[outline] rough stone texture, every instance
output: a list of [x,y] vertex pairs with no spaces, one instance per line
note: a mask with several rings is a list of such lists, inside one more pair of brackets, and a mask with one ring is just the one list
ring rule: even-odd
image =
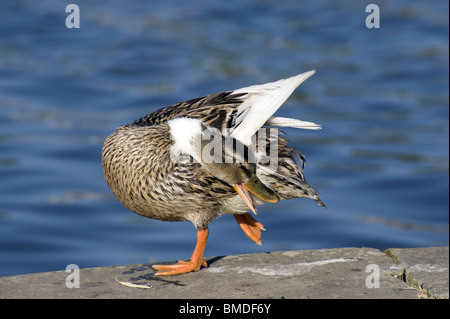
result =
[[429,248],[418,248],[396,249],[389,249],[385,252],[395,260],[400,263],[397,267],[406,282],[413,287],[418,289],[422,289],[426,297],[437,298],[449,298],[449,247],[433,247]]
[[[66,279],[71,273],[62,271],[22,275],[0,278],[0,298],[184,298],[188,299],[195,298],[262,298],[289,298],[301,299],[308,298],[379,298],[391,299],[395,298],[412,299],[428,297],[448,298],[448,247],[401,249],[389,249],[386,253],[370,248],[345,248],[321,250],[288,251],[207,258],[208,266],[197,272],[165,277],[156,277],[150,264],[89,268],[80,270],[80,288],[66,288]],[[420,284],[416,290],[404,280],[405,266],[411,278],[417,280]],[[127,283],[152,286],[148,289],[126,287]],[[377,283],[377,272],[379,272],[379,288],[367,288]],[[432,293],[427,295],[423,293],[424,289]]]

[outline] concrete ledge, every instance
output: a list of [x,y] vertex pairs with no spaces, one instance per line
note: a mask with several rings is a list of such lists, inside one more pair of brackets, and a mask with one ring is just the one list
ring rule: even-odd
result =
[[[79,270],[79,278],[80,288],[66,288],[66,278],[72,274],[64,271],[30,274],[0,278],[0,298],[203,298],[225,298],[229,299],[240,298],[276,299],[289,298],[381,298],[386,299],[449,298],[449,247],[434,247],[433,248],[389,249],[384,252],[370,248],[344,248],[320,250],[288,251],[207,258],[209,266],[197,272],[167,277],[155,277],[150,264],[89,268]],[[128,284],[147,286],[152,288],[130,288]]]

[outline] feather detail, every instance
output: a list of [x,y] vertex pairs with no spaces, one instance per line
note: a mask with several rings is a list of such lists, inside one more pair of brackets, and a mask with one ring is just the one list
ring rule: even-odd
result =
[[196,160],[200,162],[201,160],[201,150],[196,149],[194,143],[196,139],[201,137],[202,133],[202,123],[200,120],[189,118],[181,117],[167,121],[170,129],[170,136],[173,143],[170,149],[171,157],[175,162],[177,157],[184,154],[192,156]]
[[266,121],[265,125],[283,127],[287,127],[303,129],[317,130],[322,128],[321,125],[315,123],[291,118],[279,117],[272,117]]
[[239,115],[236,121],[237,127],[231,132],[231,136],[245,144],[249,145],[251,141],[251,137],[264,125],[281,106],[298,86],[316,72],[313,70],[293,77],[260,85],[256,85],[240,89],[233,91],[233,95],[238,94],[247,93],[239,98],[244,101],[238,108]]

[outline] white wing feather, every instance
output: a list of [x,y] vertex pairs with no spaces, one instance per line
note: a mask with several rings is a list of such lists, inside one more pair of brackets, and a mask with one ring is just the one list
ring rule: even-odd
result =
[[265,125],[275,126],[282,127],[290,127],[294,128],[305,129],[316,130],[321,129],[321,125],[311,122],[299,120],[298,119],[279,117],[271,117],[266,121]]
[[255,85],[233,91],[233,94],[245,93],[248,94],[240,98],[245,101],[238,107],[238,112],[245,117],[237,128],[232,131],[231,136],[245,144],[249,145],[251,141],[251,137],[265,124],[272,125],[276,122],[278,126],[288,126],[315,129],[319,128],[319,126],[309,122],[304,122],[299,120],[276,117],[271,117],[281,106],[298,86],[316,72],[312,70],[293,77],[260,85]]

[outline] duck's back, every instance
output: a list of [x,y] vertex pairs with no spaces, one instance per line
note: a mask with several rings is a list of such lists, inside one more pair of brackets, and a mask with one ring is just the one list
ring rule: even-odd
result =
[[223,132],[225,128],[229,128],[233,126],[234,115],[237,111],[237,108],[244,102],[239,97],[245,94],[232,94],[234,91],[225,91],[181,102],[159,109],[134,121],[131,125],[144,126],[154,125],[168,122],[171,119],[183,117],[197,119],[209,126],[216,128]]

